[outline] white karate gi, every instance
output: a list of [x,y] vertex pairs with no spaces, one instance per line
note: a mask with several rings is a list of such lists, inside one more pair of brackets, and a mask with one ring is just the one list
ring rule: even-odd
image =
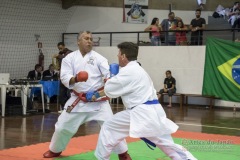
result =
[[150,140],[156,144],[164,153],[174,160],[185,160],[189,159],[194,160],[196,159],[188,151],[184,151],[183,147],[179,145],[174,143],[170,134],[176,132],[178,126],[166,117],[166,115],[162,107],[159,103],[157,104],[142,104],[148,101],[157,100],[156,90],[154,88],[153,83],[151,79],[141,66],[135,61],[130,61],[125,67],[121,68],[118,74],[110,79],[106,82],[104,91],[107,96],[114,98],[121,96],[123,103],[126,108],[127,109],[116,114],[110,119],[105,122],[102,127],[100,133],[97,147],[95,152],[95,156],[100,160],[109,160],[109,157],[114,146],[121,142],[124,138],[128,136],[136,138],[144,137]]
[[[95,91],[100,88],[104,85],[103,78],[108,78],[110,74],[109,71],[109,67],[107,59],[102,56],[95,51],[91,51],[83,57],[79,50],[78,50],[69,54],[63,59],[61,67],[61,81],[67,88],[72,89],[78,92],[82,92]],[[49,147],[51,151],[57,153],[63,151],[66,147],[71,138],[77,131],[80,125],[88,121],[95,120],[101,125],[102,125],[104,121],[110,118],[113,114],[110,106],[108,101],[94,102],[89,102],[85,103],[80,101],[70,113],[66,113],[66,108],[74,102],[78,97],[72,92],[70,99],[66,103],[64,109],[65,109],[59,117],[57,122],[55,125],[55,130]],[[73,85],[69,85],[69,80],[81,71],[88,71],[88,80],[85,82],[80,82]],[[122,153],[127,151],[127,145],[125,141],[123,141],[113,150],[118,154]]]

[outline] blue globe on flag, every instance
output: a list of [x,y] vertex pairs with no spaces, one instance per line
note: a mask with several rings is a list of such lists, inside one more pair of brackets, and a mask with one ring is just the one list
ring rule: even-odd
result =
[[240,86],[240,58],[238,59],[234,62],[234,63],[232,67],[232,77],[236,83],[238,83]]

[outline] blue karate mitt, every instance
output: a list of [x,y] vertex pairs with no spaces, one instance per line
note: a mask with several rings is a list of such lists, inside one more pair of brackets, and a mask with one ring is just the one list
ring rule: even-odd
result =
[[97,100],[100,96],[99,92],[95,91],[97,92],[94,92],[94,96],[95,96]]
[[111,63],[113,64],[110,64],[110,77],[112,77],[118,74],[119,72],[119,64],[115,63]]
[[87,101],[92,101],[92,97],[94,94],[94,92],[92,91],[90,91],[86,93],[86,97]]

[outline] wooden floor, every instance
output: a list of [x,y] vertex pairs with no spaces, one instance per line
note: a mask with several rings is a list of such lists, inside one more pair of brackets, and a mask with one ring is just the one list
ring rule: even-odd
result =
[[[175,122],[175,123],[179,125],[179,130],[188,131],[217,134],[228,135],[240,136],[240,111],[235,112],[231,109],[215,108],[211,110],[209,108],[205,108],[205,106],[193,106],[189,105],[188,107],[184,106],[181,110],[177,104],[171,108],[167,108],[165,104],[163,106],[168,118]],[[28,145],[35,144],[43,142],[49,142],[54,131],[54,125],[56,122],[59,115],[57,112],[57,104],[50,104],[51,113],[33,113],[26,116],[16,115],[9,115],[5,117],[0,118],[0,149],[4,149]],[[100,128],[96,122],[92,121],[85,124],[81,126],[75,136],[80,136],[94,134],[99,132]],[[123,105],[111,104],[114,113],[118,112],[123,110]],[[42,104],[35,103],[35,108]]]

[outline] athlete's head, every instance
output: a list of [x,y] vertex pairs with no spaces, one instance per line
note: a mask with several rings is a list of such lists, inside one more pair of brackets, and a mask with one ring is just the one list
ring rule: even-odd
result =
[[91,51],[92,50],[93,40],[92,33],[88,31],[82,31],[84,32],[80,32],[78,36],[78,43],[77,41],[79,48],[79,49],[83,55],[84,55]]
[[119,44],[118,43],[119,54],[118,52],[119,65],[122,67],[126,66],[130,61],[134,61],[137,60],[138,52],[138,50],[139,48],[137,44],[130,42],[123,42]]
[[166,73],[165,73],[167,78],[171,78],[171,71],[169,70],[167,70]]

